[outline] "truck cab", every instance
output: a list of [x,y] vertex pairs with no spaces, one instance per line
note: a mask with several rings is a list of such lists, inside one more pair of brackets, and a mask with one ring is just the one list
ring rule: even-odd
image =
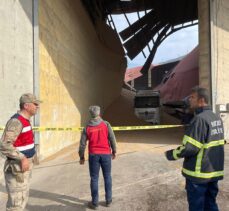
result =
[[153,124],[160,124],[160,93],[159,91],[147,90],[138,90],[134,99],[134,105],[135,115],[140,119],[142,119]]

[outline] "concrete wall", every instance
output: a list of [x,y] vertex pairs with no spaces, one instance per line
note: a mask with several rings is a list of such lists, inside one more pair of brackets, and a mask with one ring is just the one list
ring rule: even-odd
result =
[[[115,34],[106,27],[104,23],[98,22],[96,27],[92,25],[91,21],[80,1],[68,0],[58,0],[53,1],[39,1],[39,34],[40,38],[39,49],[40,91],[41,98],[44,102],[41,107],[40,126],[66,127],[83,126],[88,118],[88,106],[92,104],[98,104],[104,109],[116,98],[119,96],[126,66],[126,62],[121,45]],[[79,140],[80,132],[44,132],[40,134],[40,158],[42,159]]]
[[[229,4],[229,0],[216,0],[211,2],[211,34],[212,40],[211,45],[212,43],[212,56],[213,78],[214,78],[213,82],[213,86],[216,91],[213,96],[216,104],[225,104],[229,103],[229,58]],[[226,138],[229,139],[229,114],[221,114],[224,121],[225,127]]]
[[33,37],[32,14],[32,5],[31,0],[22,0],[18,1],[12,0],[0,0],[0,12],[1,16],[0,21],[0,33],[1,31],[0,48],[0,98],[2,103],[0,103],[0,125],[4,125],[8,119],[13,113],[17,111],[18,107],[18,101],[21,94],[25,92],[33,92]]
[[[1,101],[0,106],[0,126],[4,126],[8,119],[18,110],[19,104],[18,100],[22,93],[29,92],[33,92],[33,35],[32,12],[32,0],[0,0],[0,12],[1,16],[0,21],[0,47],[0,97]],[[1,170],[2,161],[0,157],[0,168]],[[0,130],[0,137],[2,134]]]
[[[229,55],[229,0],[217,0],[211,1],[199,0],[199,29],[200,51],[200,61],[199,65],[200,73],[200,85],[208,88],[212,87],[212,97],[213,105],[223,104],[224,105],[229,103],[229,59],[228,61]],[[221,114],[224,121],[226,139],[229,139],[229,116],[227,113]]]

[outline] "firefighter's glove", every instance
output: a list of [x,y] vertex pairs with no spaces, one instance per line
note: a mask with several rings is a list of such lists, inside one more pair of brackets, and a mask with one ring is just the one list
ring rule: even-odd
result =
[[170,161],[175,160],[173,156],[173,149],[171,150],[169,150],[165,152],[165,155],[168,161],[169,160]]

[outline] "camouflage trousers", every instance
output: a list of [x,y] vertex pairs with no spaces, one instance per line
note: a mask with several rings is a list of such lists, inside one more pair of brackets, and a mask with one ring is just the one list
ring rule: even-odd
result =
[[[6,211],[23,211],[25,208],[28,201],[29,195],[29,185],[32,172],[33,164],[33,160],[29,158],[30,164],[30,170],[20,174],[20,179],[18,179],[17,174],[13,171],[11,167],[7,168],[4,172],[5,176],[5,180],[6,188],[8,195],[8,200],[6,206]],[[5,167],[7,164],[8,160],[6,160],[6,162]],[[20,167],[20,163],[18,163],[19,168]]]

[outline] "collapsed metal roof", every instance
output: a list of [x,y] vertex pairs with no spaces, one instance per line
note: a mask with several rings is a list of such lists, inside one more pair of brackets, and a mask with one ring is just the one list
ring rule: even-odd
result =
[[[113,23],[111,14],[123,14],[129,23],[128,27],[119,33],[120,36],[123,42],[123,47],[126,49],[127,55],[132,61],[147,45],[149,47],[150,53],[141,71],[144,75],[147,72],[152,62],[158,47],[167,37],[178,30],[198,24],[197,19],[198,21],[198,0],[128,0],[92,0],[82,0],[89,13],[91,18],[95,24],[98,19],[109,20],[109,23]],[[135,12],[138,14],[138,20],[131,25],[125,13],[132,13]],[[141,18],[138,12],[145,11],[145,15]],[[149,42],[153,41],[153,45],[150,49]],[[115,25],[112,26],[115,30]]]

